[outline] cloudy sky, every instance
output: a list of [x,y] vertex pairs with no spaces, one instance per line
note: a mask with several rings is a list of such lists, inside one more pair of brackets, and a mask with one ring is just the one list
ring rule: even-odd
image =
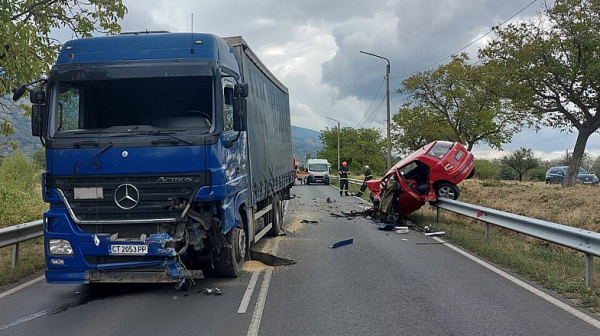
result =
[[[382,128],[386,117],[385,84],[377,94],[384,80],[386,61],[359,53],[362,50],[388,57],[391,62],[391,91],[397,89],[403,76],[427,66],[449,55],[473,41],[529,4],[532,0],[292,0],[176,0],[124,0],[129,12],[121,23],[123,31],[166,30],[173,32],[189,32],[191,28],[191,13],[194,15],[194,31],[211,33],[221,36],[242,35],[271,71],[289,88],[293,125],[319,130],[336,125],[328,117],[340,120],[343,126],[356,127],[362,119],[361,125]],[[554,158],[575,145],[575,135],[547,129],[537,132],[526,130],[515,136],[512,143],[505,146],[506,151],[523,146],[534,149],[541,157]],[[521,20],[538,14],[544,1],[539,0],[512,20]],[[600,155],[600,134],[595,134],[588,142],[588,150],[596,155]],[[477,49],[485,44],[491,34],[464,50],[475,60]],[[475,151],[478,156],[497,157],[505,154],[480,146]],[[401,97],[392,93],[392,114],[400,107]],[[58,36],[65,41],[71,36]]]

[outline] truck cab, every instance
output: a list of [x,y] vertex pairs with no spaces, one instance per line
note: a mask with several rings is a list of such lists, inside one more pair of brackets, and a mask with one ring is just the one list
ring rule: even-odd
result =
[[[252,149],[251,136],[260,136],[260,130],[248,131],[248,115],[258,110],[256,95],[264,95],[257,83],[268,82],[274,87],[276,79],[250,73],[252,66],[264,67],[258,59],[245,63],[251,50],[240,37],[232,38],[233,45],[214,34],[147,32],[76,40],[65,43],[43,86],[29,90],[32,107],[32,135],[40,137],[46,148],[47,167],[43,177],[43,198],[51,205],[43,217],[47,268],[46,278],[49,283],[134,282],[185,282],[185,278],[202,277],[202,271],[191,268],[197,258],[209,258],[219,274],[226,276],[239,276],[249,245],[272,230],[273,223],[281,219],[282,202],[287,196],[293,180],[293,169],[288,166],[274,171],[279,175],[258,177],[251,165],[260,148]],[[285,86],[265,103],[283,116],[283,138],[289,127],[289,104]],[[267,192],[260,190],[261,182],[275,180],[274,188]],[[283,155],[291,155],[291,143],[289,152],[282,146]],[[255,91],[249,98],[249,86]]]

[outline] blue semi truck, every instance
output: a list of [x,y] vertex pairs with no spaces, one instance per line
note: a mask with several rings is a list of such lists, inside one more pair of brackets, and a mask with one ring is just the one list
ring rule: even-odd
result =
[[13,98],[18,99],[28,87],[32,106],[32,135],[39,136],[46,149],[47,166],[43,178],[43,196],[50,209],[44,213],[44,239],[47,269],[46,278],[49,283],[162,282],[184,283],[186,279],[203,277],[203,269],[194,267],[207,259],[219,275],[229,277],[239,276],[251,245],[266,234],[277,235],[281,232],[284,200],[289,199],[293,178],[290,115],[288,90],[261,62],[242,37],[221,38],[210,34],[154,32],[140,32],[74,40],[66,42],[46,79],[18,87]]

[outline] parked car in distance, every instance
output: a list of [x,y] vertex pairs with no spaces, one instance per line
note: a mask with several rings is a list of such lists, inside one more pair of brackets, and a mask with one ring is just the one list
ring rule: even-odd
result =
[[[546,175],[545,182],[548,184],[562,184],[566,175],[568,168],[567,166],[562,166],[558,167],[553,167],[547,170]],[[593,172],[589,172],[582,168],[580,168],[578,172],[577,181],[578,183],[594,185],[599,185],[599,179]]]
[[440,198],[458,199],[460,192],[456,184],[474,175],[474,156],[464,146],[457,142],[439,141],[434,141],[406,157],[389,170],[387,174],[380,180],[373,180],[365,182],[370,190],[374,204],[379,207],[379,212],[387,215],[391,214],[406,215],[418,209],[428,201],[435,201]]

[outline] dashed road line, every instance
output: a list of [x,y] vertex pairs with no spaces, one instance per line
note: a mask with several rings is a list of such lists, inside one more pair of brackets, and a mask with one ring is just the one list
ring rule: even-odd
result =
[[246,289],[245,293],[243,297],[240,305],[237,312],[239,314],[245,314],[247,310],[249,304],[260,273],[259,271],[254,271],[252,274],[250,281]]
[[[265,275],[262,282],[258,297],[251,320],[248,331],[247,336],[254,336],[258,335],[259,330],[262,317],[267,297],[269,287],[272,277],[273,270],[270,268],[265,271]],[[271,252],[274,255],[276,255],[278,251],[279,245],[281,239],[278,237],[274,237]],[[285,223],[285,217],[287,213],[288,202],[286,202],[284,209],[284,215],[282,219],[283,223]],[[268,251],[267,247],[264,249]]]

